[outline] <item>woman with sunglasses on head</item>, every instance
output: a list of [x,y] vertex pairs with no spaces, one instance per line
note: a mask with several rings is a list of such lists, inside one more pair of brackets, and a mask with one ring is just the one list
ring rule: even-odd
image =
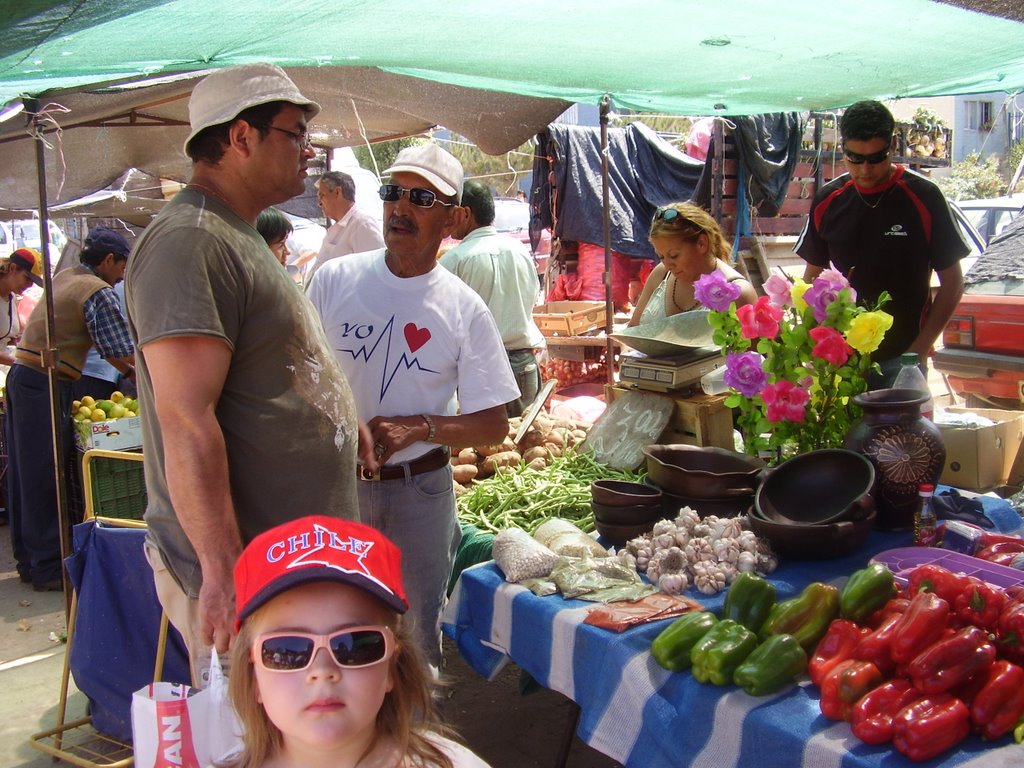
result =
[[434,713],[426,667],[401,618],[408,606],[401,578],[401,557],[398,549],[376,529],[350,521],[320,516],[300,518],[260,534],[245,548],[235,568],[238,634],[232,650],[229,687],[232,701],[244,729],[243,754],[223,765],[238,768],[487,768],[487,764],[448,737]]
[[694,294],[694,282],[703,275],[718,271],[741,288],[741,295],[736,301],[737,306],[755,302],[757,297],[753,287],[730,263],[730,248],[719,226],[709,213],[691,203],[678,202],[661,207],[656,212],[649,231],[649,238],[660,260],[646,280],[628,325],[633,326],[662,319],[702,307]]

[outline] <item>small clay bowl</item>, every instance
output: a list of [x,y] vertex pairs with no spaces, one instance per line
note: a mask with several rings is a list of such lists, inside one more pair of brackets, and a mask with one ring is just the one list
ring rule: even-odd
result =
[[603,543],[621,547],[625,545],[629,540],[650,532],[653,528],[656,520],[652,520],[648,522],[629,525],[617,525],[595,521],[595,526]]
[[662,498],[662,491],[641,482],[634,482],[606,479],[592,481],[591,488],[593,502],[608,506],[660,505]]
[[591,506],[595,522],[601,522],[616,525],[631,525],[657,521],[664,516],[662,503],[660,499],[651,504],[623,506],[604,505],[594,501]]

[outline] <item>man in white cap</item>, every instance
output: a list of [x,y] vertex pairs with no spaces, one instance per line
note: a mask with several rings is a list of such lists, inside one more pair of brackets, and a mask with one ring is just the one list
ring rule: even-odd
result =
[[303,192],[308,161],[314,156],[306,123],[320,111],[276,65],[253,64],[219,70],[207,76],[194,88],[189,105],[191,129],[184,148],[193,162],[192,180],[157,216],[136,245],[125,282],[130,325],[139,353],[139,386],[148,499],[148,552],[162,606],[189,644],[195,681],[200,685],[212,644],[221,652],[227,650],[235,612],[232,569],[245,544],[262,531],[315,510],[350,519],[356,515],[355,475],[359,430],[352,393],[325,340],[314,311],[253,226],[260,211]]
[[330,343],[351,383],[361,418],[368,422],[380,469],[360,465],[358,490],[361,521],[379,529],[402,549],[402,568],[418,640],[429,661],[436,669],[441,663],[439,618],[460,537],[449,461],[450,449],[500,443],[507,435],[508,423],[503,405],[520,394],[494,321],[481,297],[437,262],[438,247],[458,222],[464,171],[457,159],[431,142],[402,150],[386,173],[391,179],[379,189],[384,203],[384,248],[329,261],[316,272],[307,293],[320,315]]

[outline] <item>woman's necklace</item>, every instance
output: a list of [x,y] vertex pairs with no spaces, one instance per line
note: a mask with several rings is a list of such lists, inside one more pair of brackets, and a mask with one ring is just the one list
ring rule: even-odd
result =
[[694,309],[700,304],[695,298],[690,305],[684,308],[677,299],[676,294],[676,290],[680,281],[674,275],[672,276],[673,284],[671,294],[671,299],[674,306],[681,312],[686,312]]

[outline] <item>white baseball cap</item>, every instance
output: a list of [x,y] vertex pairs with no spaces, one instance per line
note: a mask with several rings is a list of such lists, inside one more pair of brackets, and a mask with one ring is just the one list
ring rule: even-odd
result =
[[282,68],[274,64],[258,63],[230,67],[212,72],[204,78],[194,87],[189,102],[189,112],[191,131],[184,144],[186,155],[189,142],[201,131],[209,127],[229,122],[247,108],[276,101],[284,101],[294,104],[304,110],[309,120],[322,111],[319,104],[303,96]]
[[461,162],[434,142],[403,148],[396,157],[393,165],[385,171],[384,176],[400,172],[414,173],[424,178],[443,194],[456,197],[457,204],[461,204],[464,173]]

